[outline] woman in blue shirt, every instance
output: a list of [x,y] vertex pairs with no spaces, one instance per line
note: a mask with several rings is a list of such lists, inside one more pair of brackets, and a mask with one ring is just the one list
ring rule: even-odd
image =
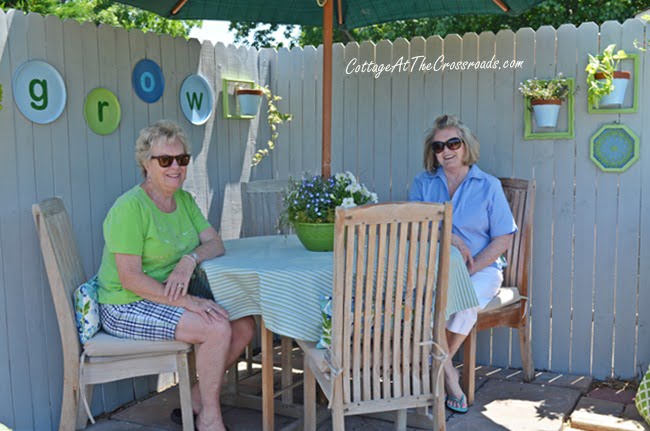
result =
[[478,312],[485,307],[496,294],[503,280],[499,258],[507,249],[517,228],[505,195],[498,179],[480,170],[476,164],[479,158],[479,143],[473,132],[454,116],[444,115],[435,120],[434,126],[427,134],[424,144],[424,166],[426,170],[415,177],[409,192],[409,200],[441,203],[451,201],[453,205],[452,232],[452,243],[461,253],[466,263],[479,303],[478,307],[454,313],[446,323],[446,335],[450,357],[444,365],[447,406],[452,410],[463,413],[467,411],[467,402],[459,383],[459,374],[450,361],[476,322]]

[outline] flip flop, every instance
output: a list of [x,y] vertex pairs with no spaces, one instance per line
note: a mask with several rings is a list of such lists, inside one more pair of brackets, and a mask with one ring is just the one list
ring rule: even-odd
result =
[[463,414],[468,411],[468,406],[465,394],[458,398],[448,395],[445,403],[447,408],[457,413]]

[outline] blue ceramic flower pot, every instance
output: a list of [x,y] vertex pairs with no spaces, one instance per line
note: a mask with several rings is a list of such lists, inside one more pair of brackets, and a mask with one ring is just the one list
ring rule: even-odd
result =
[[554,128],[557,124],[557,120],[562,101],[558,99],[553,99],[551,100],[535,100],[531,101],[531,107],[532,105],[535,121],[535,126],[542,128]]

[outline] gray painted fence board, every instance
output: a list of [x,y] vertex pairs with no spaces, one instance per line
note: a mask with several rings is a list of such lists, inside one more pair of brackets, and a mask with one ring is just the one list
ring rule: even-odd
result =
[[[342,154],[343,156],[343,162],[341,171],[350,171],[358,174],[358,150],[360,138],[358,134],[359,100],[359,79],[358,74],[353,73],[353,67],[358,64],[360,57],[359,44],[355,42],[345,45],[344,63],[346,68],[350,65],[350,73],[346,72],[343,82],[343,97],[338,109],[342,110],[343,116],[342,120],[343,142]],[[358,61],[355,65],[350,63],[354,60]]]
[[[344,149],[343,144],[344,126],[344,102],[343,104],[344,89],[343,82],[345,74],[345,64],[344,60],[345,50],[343,44],[338,43],[333,45],[333,62],[332,67],[333,71],[332,90],[333,107],[332,112],[332,122],[338,126],[332,128],[332,156],[331,160],[332,172],[339,172],[344,171],[343,166],[343,159]],[[318,145],[314,145],[315,152],[318,153]],[[315,101],[320,99],[315,93]],[[316,136],[314,141],[319,142]],[[312,48],[307,46],[306,50]]]
[[[17,281],[18,275],[11,271],[12,255],[15,255],[14,248],[15,244],[12,232],[17,218],[16,209],[4,204],[0,209],[0,266],[2,273],[0,281],[0,382],[5,389],[0,392],[0,423],[15,423],[14,389],[12,383],[13,372],[10,366],[12,357],[11,350],[13,350],[11,331],[12,325],[10,318],[12,308],[19,309],[12,301],[16,293],[9,290],[13,282]],[[4,85],[3,90],[4,98],[2,115],[0,115],[0,128],[3,138],[0,142],[0,149],[8,162],[16,160],[14,116],[18,114],[13,103],[13,92],[10,85]],[[8,27],[14,12],[6,14],[0,9],[0,79],[4,82],[11,82],[11,67],[9,55],[10,44]],[[17,169],[14,163],[7,163],[5,169],[0,170],[0,199],[4,202],[18,202],[15,184],[17,177]]]
[[[10,360],[12,373],[15,422],[14,428],[33,429],[36,425],[33,408],[37,401],[42,399],[40,395],[32,392],[32,375],[29,362],[29,343],[25,343],[29,336],[28,324],[29,320],[23,311],[29,308],[25,302],[24,281],[31,281],[30,272],[27,268],[23,268],[23,262],[29,262],[30,255],[26,253],[26,200],[33,200],[34,187],[32,123],[19,113],[14,116],[17,173],[11,182],[16,185],[16,199],[12,201],[17,203],[15,221],[12,225],[9,241],[13,249],[12,256],[7,256],[9,265],[5,269],[5,274],[8,278],[8,285],[21,286],[21,290],[10,290],[8,295],[10,307],[7,314],[10,338]],[[9,54],[13,69],[29,59],[29,44],[27,22],[27,17],[21,13],[15,13],[10,18]],[[21,406],[30,406],[30,410],[26,415]]]
[[[287,132],[289,136],[289,153],[288,155],[290,172],[299,172],[304,164],[303,155],[303,151],[307,152],[303,144],[304,139],[303,134],[307,135],[307,130],[303,130],[304,124],[304,117],[314,110],[309,108],[308,102],[306,99],[310,99],[311,80],[306,80],[305,72],[303,69],[303,59],[304,57],[302,48],[296,47],[289,52],[288,60],[292,78],[289,85],[290,85],[288,100],[291,111],[297,112],[297,122],[290,122]],[[305,100],[303,98],[303,83],[305,88]]]
[[426,64],[426,40],[422,37],[417,37],[411,40],[410,47],[411,67],[416,67],[409,72],[408,95],[408,112],[406,129],[405,133],[407,137],[401,140],[405,145],[405,150],[407,156],[406,175],[404,182],[396,185],[403,199],[407,198],[409,188],[414,176],[422,170],[423,162],[423,145],[426,132],[433,119],[427,116],[425,86],[425,73],[419,69],[422,64]]
[[[641,164],[637,161],[632,167],[620,175],[618,209],[617,273],[614,335],[615,339],[614,358],[614,375],[632,379],[636,373],[635,366],[636,320],[639,236],[641,189]],[[621,47],[628,52],[636,52],[634,45],[634,40],[644,40],[644,26],[640,20],[627,20],[622,27],[622,40]],[[638,137],[644,122],[641,116],[637,114],[626,116],[625,123]],[[639,76],[640,88],[645,88],[644,76]],[[646,54],[641,53],[640,63]],[[643,337],[641,342],[648,342]]]
[[391,75],[392,81],[390,90],[391,98],[390,105],[391,109],[390,132],[389,136],[391,141],[390,148],[386,153],[390,155],[390,176],[386,175],[390,181],[390,201],[406,200],[406,186],[411,179],[412,173],[408,171],[408,120],[409,108],[416,108],[409,100],[409,70],[410,64],[405,63],[411,59],[409,42],[403,38],[398,38],[393,45],[393,64],[400,62],[404,63],[407,70],[396,71]]
[[[536,295],[537,312],[532,317],[532,327],[535,344],[543,347],[533,351],[535,363],[539,368],[547,368],[551,366],[550,362],[551,324],[550,320],[551,292],[551,259],[545,258],[535,264],[538,270],[533,274],[533,281],[540,295]],[[535,220],[552,220],[553,190],[553,141],[543,140],[534,143],[533,160],[534,177],[537,185],[536,195]],[[551,27],[542,27],[536,33],[535,66],[535,73],[537,77],[553,76],[555,72],[554,58],[555,50],[555,34]],[[535,223],[534,230],[533,256],[551,256],[552,244],[552,232],[550,223]]]
[[[553,317],[552,324],[553,334],[551,352],[551,362],[553,369],[568,372],[570,368],[570,364],[572,288],[571,282],[573,247],[573,231],[574,209],[573,202],[574,186],[571,181],[562,181],[563,178],[575,178],[574,168],[575,164],[574,157],[575,142],[571,140],[556,140],[554,144],[554,193],[553,216],[553,270],[552,283],[553,287],[552,302]],[[565,76],[576,76],[576,30],[574,26],[562,26],[557,32],[557,52],[558,59],[555,74],[562,71]],[[565,111],[560,113],[567,115]]]
[[[368,155],[371,165],[370,169],[371,175],[368,181],[374,190],[385,199],[390,200],[390,173],[392,169],[391,158],[391,112],[393,108],[392,103],[391,84],[393,73],[384,73],[374,80],[375,89],[373,126],[375,137],[365,148],[369,148],[370,152]],[[392,64],[398,59],[393,57],[394,44],[385,40],[378,43],[375,50],[377,64],[382,65]]]
[[[373,144],[375,140],[374,115],[375,98],[374,83],[373,79],[364,78],[360,75],[358,88],[359,102],[366,109],[359,109],[358,114],[358,157],[357,161],[358,171],[354,173],[360,181],[364,183],[369,187],[373,187],[374,183],[372,166],[373,148]],[[359,63],[375,61],[375,45],[371,42],[365,41],[361,43],[359,51]],[[387,196],[376,189],[374,190],[379,196],[380,200],[385,201]],[[362,153],[362,149],[368,149]]]
[[[285,130],[279,134],[276,144],[277,159],[273,161],[276,168],[274,177],[280,179],[285,179],[289,177],[290,173],[290,151],[291,145],[289,129],[294,127],[293,123],[297,123],[297,127],[301,127],[300,120],[303,116],[303,112],[298,108],[294,114],[295,116],[291,123],[284,127]],[[292,79],[278,79],[274,86],[278,95],[283,98],[276,103],[277,108],[282,112],[291,112],[289,105],[290,94],[293,84]],[[285,76],[290,78],[291,74],[290,52],[287,48],[283,48],[278,51],[277,57],[278,73],[279,77]]]
[[[593,132],[592,127],[576,127],[576,166],[575,193],[576,219],[574,249],[574,303],[571,353],[572,373],[591,373],[592,334],[592,316],[593,294],[595,286],[594,265],[596,195],[595,186],[596,168],[589,158],[589,138]],[[597,52],[598,28],[593,22],[579,25],[577,37],[578,49],[578,64],[586,64],[588,52]],[[575,104],[576,124],[587,116],[586,90],[584,84],[587,75],[583,67],[578,67],[576,81],[579,85],[575,96],[577,103]]]
[[[596,177],[597,184],[596,213],[597,220],[596,253],[596,261],[595,272],[596,286],[594,300],[594,313],[593,372],[600,373],[610,373],[612,369],[612,350],[614,315],[614,306],[616,275],[616,249],[611,245],[616,243],[617,217],[616,203],[618,199],[618,186],[619,174],[613,174],[600,171]],[[601,26],[600,52],[610,43],[615,43],[620,47],[621,31],[620,24],[609,21]],[[614,114],[608,114],[599,119],[599,124],[594,127],[593,134],[601,124],[616,120],[618,116]]]

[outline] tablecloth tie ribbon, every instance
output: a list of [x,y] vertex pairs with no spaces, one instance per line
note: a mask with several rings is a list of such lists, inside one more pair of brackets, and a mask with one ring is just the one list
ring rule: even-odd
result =
[[429,354],[433,357],[433,359],[441,361],[441,365],[438,370],[435,382],[435,396],[437,397],[439,394],[441,383],[442,372],[444,368],[442,364],[447,360],[449,356],[446,350],[442,348],[439,344],[432,340],[427,341],[418,343],[420,346],[429,345],[433,345],[440,353],[441,351],[440,355],[436,355],[433,351]]
[[[91,412],[86,396],[85,385],[80,385],[77,396],[80,396],[87,414],[92,424],[96,423],[94,418]],[[82,382],[84,381],[83,377],[86,352],[83,352],[80,359],[79,370],[79,381]]]

